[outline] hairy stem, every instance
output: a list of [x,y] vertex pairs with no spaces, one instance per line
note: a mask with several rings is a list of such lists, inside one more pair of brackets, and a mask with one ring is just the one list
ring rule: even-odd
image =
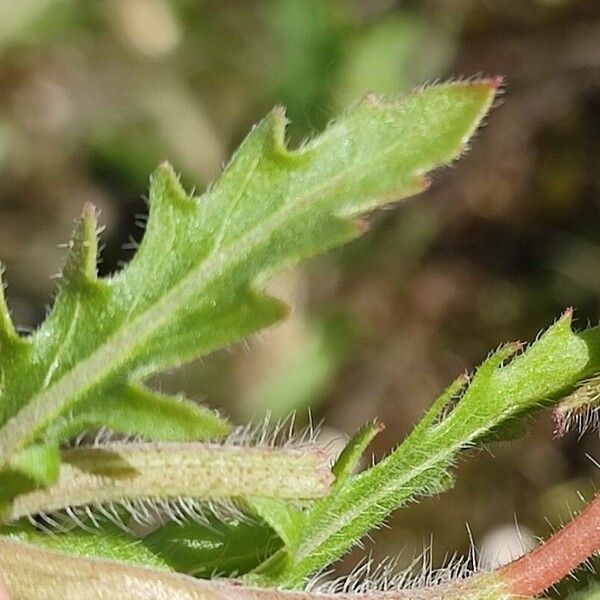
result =
[[531,597],[541,594],[568,575],[579,566],[600,550],[600,493],[588,506],[567,525],[531,552],[503,568],[499,573],[514,597]]
[[59,480],[54,485],[18,496],[13,502],[7,514],[7,520],[15,520],[28,515],[59,510],[68,507],[150,498],[171,499],[183,497],[209,500],[241,496],[248,497],[268,497],[286,499],[309,499],[323,496],[328,493],[333,478],[328,465],[329,457],[323,449],[315,447],[291,449],[278,449],[208,444],[178,444],[117,443],[93,448],[82,447],[64,450],[61,457],[62,462]]
[[5,565],[5,580],[14,600],[45,600],[56,597],[58,589],[62,600],[80,600],[84,598],[106,600],[117,598],[121,600],[465,600],[508,600],[509,596],[503,594],[500,583],[488,575],[486,580],[477,577],[477,585],[471,580],[460,581],[447,587],[388,592],[327,594],[304,592],[293,592],[274,589],[248,587],[234,581],[220,580],[199,580],[188,576],[115,562],[72,557],[0,538],[0,562]]

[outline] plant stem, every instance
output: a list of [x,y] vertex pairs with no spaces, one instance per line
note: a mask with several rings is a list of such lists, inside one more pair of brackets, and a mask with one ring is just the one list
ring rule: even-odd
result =
[[500,570],[500,574],[510,592],[516,597],[529,597],[541,594],[568,575],[575,569],[600,550],[600,493],[587,507],[568,524],[534,550]]
[[11,600],[7,589],[2,580],[3,580],[3,575],[1,570],[0,572],[0,600]]
[[74,448],[61,452],[61,473],[58,481],[52,486],[20,495],[13,501],[6,520],[16,520],[25,516],[42,512],[50,512],[69,507],[115,503],[126,500],[193,498],[203,500],[238,497],[265,497],[285,499],[308,499],[320,497],[328,493],[333,478],[328,465],[330,456],[320,447],[282,449],[211,444],[143,443],[117,443],[95,448]]
[[479,580],[475,586],[471,580],[460,581],[447,587],[383,592],[374,592],[367,594],[349,592],[337,594],[287,591],[278,589],[249,587],[233,580],[203,580],[167,571],[155,570],[124,563],[75,557],[12,541],[0,536],[0,559],[5,566],[7,584],[15,600],[44,600],[55,597],[60,589],[60,600],[80,600],[84,598],[131,600],[476,600],[508,600],[509,596],[503,595],[499,582],[495,579]]
[[[167,598],[171,600],[512,600],[519,598],[532,598],[542,593],[571,572],[600,548],[600,495],[564,528],[535,550],[494,573],[485,573],[437,587],[362,594],[349,592],[337,594],[282,591],[276,589],[247,587],[239,582],[222,580],[205,581],[174,573],[103,560],[74,557],[16,542],[0,536],[0,561],[4,568],[6,584],[15,600],[44,600],[52,596],[60,588],[62,600],[79,600],[83,598],[106,598],[117,597],[121,600],[153,600]],[[0,600],[8,600],[7,596],[0,591]]]

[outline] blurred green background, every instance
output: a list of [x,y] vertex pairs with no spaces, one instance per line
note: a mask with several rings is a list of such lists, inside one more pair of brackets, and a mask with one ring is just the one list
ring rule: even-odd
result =
[[[156,385],[201,399],[242,422],[270,410],[280,416],[297,409],[301,421],[310,407],[314,421],[325,420],[324,438],[340,438],[376,415],[388,425],[373,447],[379,457],[404,437],[440,390],[463,369],[471,369],[504,340],[531,340],[567,306],[576,306],[579,325],[598,321],[600,280],[600,3],[595,0],[341,0],[223,1],[186,0],[0,0],[0,255],[7,269],[9,305],[23,332],[41,322],[56,285],[50,275],[59,269],[74,222],[86,200],[98,205],[104,225],[102,273],[110,273],[131,257],[146,210],[143,196],[151,169],[166,157],[174,163],[188,187],[204,188],[253,124],[277,102],[288,107],[290,143],[300,143],[367,91],[398,95],[423,82],[484,73],[506,76],[507,94],[473,144],[473,151],[453,168],[436,173],[431,191],[372,218],[372,230],[362,239],[279,277],[271,286],[294,305],[293,318],[257,337],[157,380]],[[399,512],[365,547],[377,558],[402,551],[406,563],[433,539],[433,563],[440,564],[447,553],[469,551],[467,524],[488,565],[520,548],[515,522],[526,545],[533,535],[544,535],[582,503],[576,492],[591,493],[598,474],[586,454],[599,457],[598,435],[554,441],[548,414],[536,418],[526,439],[481,451],[459,465],[455,490]],[[356,562],[356,555],[339,567],[342,571]]]

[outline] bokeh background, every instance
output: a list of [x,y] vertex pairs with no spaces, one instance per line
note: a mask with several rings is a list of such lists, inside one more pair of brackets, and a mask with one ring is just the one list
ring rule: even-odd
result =
[[[276,278],[271,287],[295,306],[291,320],[255,338],[160,378],[155,385],[208,402],[241,423],[271,410],[277,416],[296,410],[302,422],[310,408],[314,422],[325,419],[324,437],[342,437],[376,416],[388,426],[372,447],[379,457],[405,436],[440,390],[462,370],[472,368],[504,340],[530,340],[569,306],[575,306],[579,326],[598,322],[600,301],[600,3],[595,0],[280,0],[249,2],[230,0],[1,0],[0,5],[0,255],[7,270],[9,305],[23,333],[41,322],[56,285],[50,274],[58,272],[74,222],[86,200],[98,205],[104,225],[102,273],[112,272],[131,257],[133,243],[142,237],[138,216],[146,212],[144,197],[149,173],[161,159],[170,158],[188,186],[200,190],[213,179],[250,127],[276,103],[287,105],[292,145],[322,128],[336,113],[368,91],[398,95],[423,82],[482,73],[505,75],[508,91],[477,138],[469,155],[450,169],[436,173],[431,191],[372,217],[372,230],[362,239]],[[525,543],[548,532],[582,503],[576,492],[591,495],[598,471],[585,454],[600,458],[597,434],[554,440],[552,421],[547,413],[535,419],[526,438],[471,455],[459,464],[455,490],[400,511],[365,546],[377,558],[402,551],[405,563],[433,540],[433,563],[439,565],[449,552],[468,552],[471,534],[489,564],[519,545],[515,522]],[[356,562],[357,554],[340,565],[342,572]]]

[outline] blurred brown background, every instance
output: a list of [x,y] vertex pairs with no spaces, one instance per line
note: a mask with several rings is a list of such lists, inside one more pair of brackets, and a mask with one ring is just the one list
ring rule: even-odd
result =
[[[0,7],[0,255],[6,267],[10,308],[24,332],[41,321],[55,285],[50,275],[58,271],[73,224],[86,200],[99,205],[105,225],[102,273],[110,272],[132,256],[126,245],[142,236],[135,217],[146,212],[143,196],[150,171],[163,158],[171,159],[189,187],[205,187],[250,127],[276,102],[287,105],[292,144],[322,128],[337,112],[367,91],[396,94],[425,81],[480,73],[505,75],[508,91],[473,144],[472,152],[453,168],[436,173],[431,191],[374,217],[372,230],[363,239],[278,278],[272,286],[295,306],[294,317],[280,327],[157,380],[162,389],[183,390],[242,421],[270,410],[279,416],[295,410],[327,423],[324,435],[343,435],[378,415],[388,426],[373,448],[378,457],[403,438],[436,395],[459,371],[473,367],[504,340],[531,340],[567,306],[576,306],[579,325],[598,321],[600,276],[600,3],[595,0],[427,0],[419,2],[383,0],[221,1],[183,0],[1,0]],[[407,560],[434,536],[434,562],[439,565],[446,552],[469,550],[466,522],[490,561],[515,537],[515,521],[535,535],[544,535],[573,509],[580,505],[576,490],[591,493],[596,470],[585,454],[598,455],[597,435],[553,441],[550,417],[538,416],[525,440],[492,447],[461,462],[455,490],[402,511],[365,546],[378,557],[403,550]]]

